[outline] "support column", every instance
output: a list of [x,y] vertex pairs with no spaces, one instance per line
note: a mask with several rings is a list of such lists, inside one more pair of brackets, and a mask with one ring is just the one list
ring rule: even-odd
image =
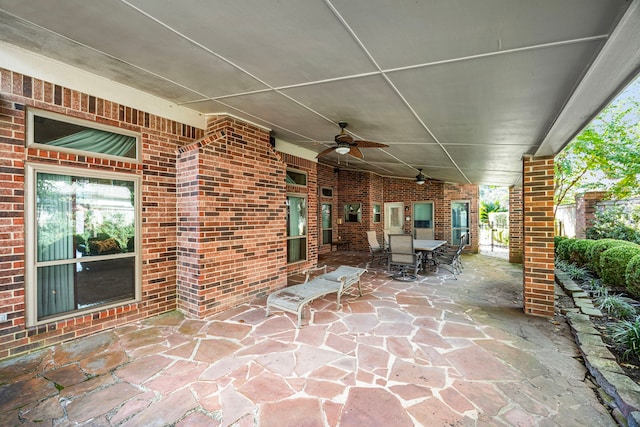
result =
[[554,157],[523,158],[523,279],[524,311],[528,314],[547,317],[552,317],[554,313],[554,211]]
[[523,212],[522,187],[509,187],[509,262],[519,264],[523,262]]

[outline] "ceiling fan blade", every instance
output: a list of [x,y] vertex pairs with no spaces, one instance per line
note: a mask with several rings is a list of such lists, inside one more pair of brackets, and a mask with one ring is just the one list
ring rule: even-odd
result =
[[329,154],[334,151],[336,147],[332,147],[327,149],[317,154],[316,158],[318,158],[325,155]]
[[348,154],[352,156],[357,158],[362,159],[364,158],[363,154],[359,149],[358,147],[354,146],[352,146]]
[[347,143],[351,144],[353,142],[353,138],[351,135],[344,133],[340,133],[342,134],[336,135],[334,139],[336,143]]
[[376,142],[360,140],[356,140],[355,142],[354,140],[354,144],[357,144],[358,147],[365,148],[380,148],[389,147],[388,145]]

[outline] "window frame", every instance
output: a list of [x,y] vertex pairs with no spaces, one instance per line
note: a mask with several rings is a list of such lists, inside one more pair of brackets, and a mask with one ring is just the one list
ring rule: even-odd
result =
[[[290,214],[290,202],[289,198],[292,197],[303,199],[305,200],[305,234],[298,236],[289,236],[289,226],[287,223],[287,227],[285,239],[287,243],[286,255],[287,265],[294,265],[294,264],[307,262],[309,258],[309,208],[308,201],[309,203],[309,198],[307,194],[295,193],[286,193],[286,205],[287,209],[286,216],[286,220],[288,223]],[[288,242],[295,239],[305,239],[305,254],[304,258],[295,261],[289,262],[289,255]]]
[[[99,158],[103,158],[134,163],[141,163],[141,141],[140,134],[129,130],[93,122],[49,111],[32,108],[27,108],[26,115],[26,142],[27,148],[31,147],[49,151],[54,151]],[[54,120],[88,128],[136,138],[136,157],[131,157],[119,156],[84,150],[62,147],[46,144],[39,143],[34,141],[35,125],[35,116]]]
[[[452,200],[450,206],[450,215],[451,225],[450,223],[451,231],[451,244],[457,245],[459,242],[459,237],[454,236],[454,232],[457,230],[461,230],[460,236],[465,230],[467,234],[464,244],[465,247],[471,243],[471,204],[471,200]],[[454,227],[453,222],[453,210],[454,204],[467,204],[467,220],[466,218],[467,226],[465,227]]]
[[[343,215],[345,223],[362,223],[362,203],[358,202],[353,202],[349,203],[345,203],[343,209]],[[356,220],[350,220],[355,214]],[[351,212],[355,212],[356,214],[352,213]]]
[[[378,202],[374,202],[372,205],[372,223],[381,223],[382,221],[382,204]],[[376,210],[377,207],[377,212]]]
[[[334,214],[334,203],[330,202],[321,202],[320,205],[320,238],[321,242],[320,245],[330,245],[333,241],[333,234],[334,226],[333,228]],[[330,228],[324,228],[323,214],[324,216],[323,208],[324,204],[330,206],[330,216],[329,220]],[[324,241],[324,231],[331,231],[331,239],[328,243]]]
[[[89,313],[94,313],[129,304],[142,301],[142,258],[141,254],[142,222],[141,214],[142,210],[142,177],[136,174],[96,170],[65,166],[27,162],[25,166],[25,306],[26,327],[31,327],[51,323]],[[107,255],[99,255],[91,256],[91,261],[109,260],[123,258],[134,258],[134,298],[84,308],[76,309],[38,319],[38,307],[37,270],[41,262],[36,261],[38,248],[36,227],[37,195],[37,173],[47,173],[90,178],[119,180],[132,182],[134,186],[134,251],[130,252]],[[60,264],[73,264],[68,259]]]
[[320,187],[319,193],[321,198],[333,198],[333,188],[331,187]]
[[301,170],[287,167],[286,169],[285,178],[289,175],[289,172],[292,172],[301,176],[305,176],[304,177],[305,184],[292,183],[286,182],[286,184],[290,186],[303,188],[307,188],[308,184],[308,175],[306,171]]

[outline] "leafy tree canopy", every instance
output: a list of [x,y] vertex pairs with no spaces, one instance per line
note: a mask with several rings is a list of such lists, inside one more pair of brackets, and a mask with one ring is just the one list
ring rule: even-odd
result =
[[508,197],[508,187],[490,186],[480,186],[480,219],[483,223],[488,221],[488,214],[492,212],[507,212],[509,204]]
[[577,136],[556,156],[555,163],[556,188],[555,193],[555,205],[574,203],[576,194],[595,190],[608,192],[611,198],[619,199],[640,196],[640,103],[637,98],[640,93],[640,80],[636,80],[625,93],[637,95],[620,97],[606,108]]

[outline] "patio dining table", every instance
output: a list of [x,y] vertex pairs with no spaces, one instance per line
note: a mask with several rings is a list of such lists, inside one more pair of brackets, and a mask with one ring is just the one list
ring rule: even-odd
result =
[[431,270],[435,270],[436,265],[435,260],[434,251],[443,246],[448,244],[448,242],[444,240],[434,240],[414,239],[414,250],[424,252],[423,270],[426,271],[428,265]]

